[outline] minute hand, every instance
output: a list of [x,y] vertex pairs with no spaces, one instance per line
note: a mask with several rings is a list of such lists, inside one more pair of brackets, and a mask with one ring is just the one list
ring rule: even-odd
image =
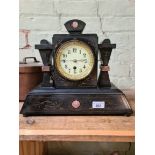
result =
[[87,61],[87,59],[83,59],[77,60],[78,59],[74,59],[72,60],[61,60],[64,61],[72,61],[76,63],[76,62],[81,61],[79,62]]
[[87,59],[81,59],[76,61],[82,61],[80,62],[84,61],[87,61]]

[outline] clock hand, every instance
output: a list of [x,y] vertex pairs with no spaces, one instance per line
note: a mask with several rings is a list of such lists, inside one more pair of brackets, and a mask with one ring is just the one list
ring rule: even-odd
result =
[[66,61],[75,61],[73,60],[60,60],[65,62]]
[[74,59],[72,60],[60,60],[64,62],[69,61],[77,62],[79,60]]
[[81,59],[76,61],[81,61],[82,62],[88,60],[86,59]]
[[85,61],[88,59],[82,59],[76,60],[78,59],[74,59],[72,60],[67,60],[70,61],[77,62],[78,61],[82,61],[80,62]]
[[62,60],[60,61],[66,62],[67,61],[71,61],[75,62],[75,63],[79,61],[82,62],[87,60],[88,59],[84,59],[76,60],[78,59],[74,59],[72,60]]

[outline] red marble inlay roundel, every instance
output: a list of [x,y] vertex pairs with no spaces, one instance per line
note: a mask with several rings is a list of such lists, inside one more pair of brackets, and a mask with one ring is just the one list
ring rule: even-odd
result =
[[74,21],[73,21],[71,25],[73,28],[77,28],[78,26],[78,22]]
[[72,103],[72,107],[74,108],[78,108],[80,106],[80,102],[78,100],[74,100]]

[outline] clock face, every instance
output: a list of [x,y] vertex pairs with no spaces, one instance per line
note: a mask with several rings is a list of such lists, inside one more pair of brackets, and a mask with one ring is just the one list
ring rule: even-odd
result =
[[91,48],[85,43],[81,41],[73,40],[63,43],[56,52],[55,63],[56,61],[56,68],[61,75],[66,78],[74,81],[83,79],[88,76],[91,72],[94,66],[95,60],[94,61],[94,56]]

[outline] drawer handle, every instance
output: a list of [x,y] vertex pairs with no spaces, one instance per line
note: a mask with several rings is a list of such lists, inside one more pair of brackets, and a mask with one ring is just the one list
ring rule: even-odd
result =
[[26,57],[23,59],[23,63],[26,64],[27,64],[27,59],[33,59],[35,63],[36,63],[40,62],[35,58],[37,57]]

